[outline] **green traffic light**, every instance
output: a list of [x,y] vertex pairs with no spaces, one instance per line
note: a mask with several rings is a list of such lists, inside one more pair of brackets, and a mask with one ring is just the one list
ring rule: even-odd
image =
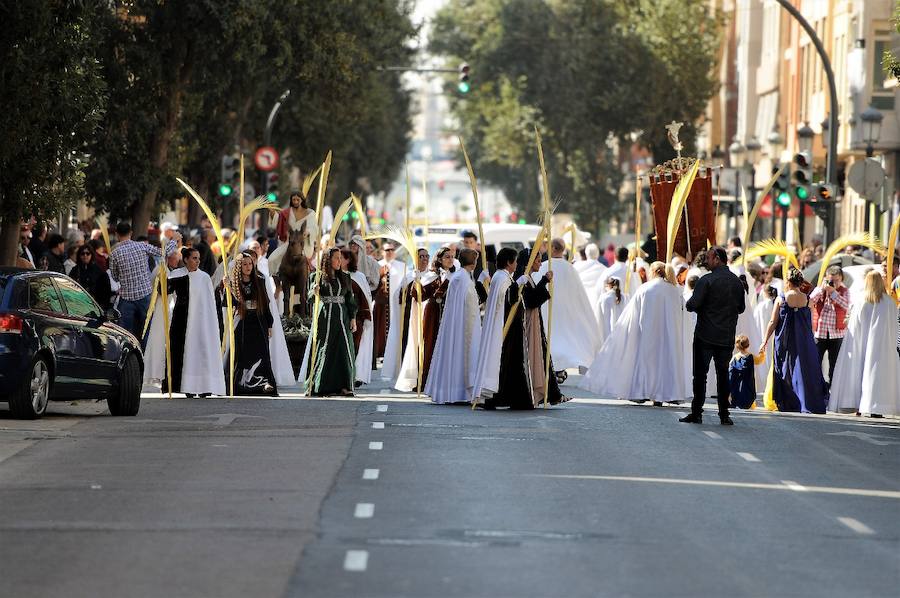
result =
[[268,192],[266,195],[267,200],[270,202],[276,202],[277,200],[277,194],[274,192]]
[[358,213],[354,210],[350,212],[350,217],[354,219],[357,219],[358,217]]
[[230,185],[224,184],[220,184],[218,190],[219,196],[226,197],[232,195],[233,189]]
[[522,218],[519,218],[518,220],[518,224],[526,224],[526,219]]
[[809,196],[809,192],[807,188],[803,186],[799,186],[795,188],[795,193],[798,199],[802,201],[807,199]]
[[786,207],[790,206],[791,202],[791,197],[789,193],[783,191],[783,192],[779,193],[777,197],[777,201],[780,206]]
[[458,91],[463,94],[469,93],[470,89],[470,85],[467,81],[462,81],[458,83]]
[[350,214],[344,214],[342,217],[342,221],[349,221],[350,216],[348,215]]

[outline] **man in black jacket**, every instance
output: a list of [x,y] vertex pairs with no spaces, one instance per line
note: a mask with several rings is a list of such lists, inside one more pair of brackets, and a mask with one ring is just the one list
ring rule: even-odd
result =
[[714,361],[717,383],[717,398],[720,423],[724,425],[733,425],[729,412],[729,393],[728,366],[733,350],[738,317],[745,309],[744,287],[736,275],[732,273],[726,265],[727,257],[724,248],[716,246],[707,251],[707,267],[711,272],[698,280],[692,296],[686,304],[686,310],[697,313],[697,321],[693,342],[693,389],[692,412],[679,420],[688,423],[702,423],[702,413],[706,395],[706,383],[710,360]]

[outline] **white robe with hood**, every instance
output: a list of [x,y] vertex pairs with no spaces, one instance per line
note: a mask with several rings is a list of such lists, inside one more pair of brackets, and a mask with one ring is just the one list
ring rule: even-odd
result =
[[468,270],[460,268],[451,277],[446,296],[444,312],[442,317],[426,385],[424,390],[434,403],[441,404],[471,401],[475,380],[476,368],[481,336],[481,325],[479,301],[472,275]]
[[[419,344],[421,332],[419,324],[420,320],[419,313],[424,314],[424,308],[430,300],[424,301],[420,308],[415,290],[413,286],[412,298],[407,297],[407,304],[409,308],[409,320],[403,324],[407,334],[407,340],[399,373],[393,388],[403,392],[409,392],[417,388],[419,375]],[[420,272],[420,281],[423,287],[431,283],[437,278],[438,274],[432,271]],[[410,274],[405,286],[415,281],[415,276]],[[398,325],[397,337],[400,333]],[[395,346],[400,344],[396,341]]]
[[485,312],[482,324],[482,335],[476,369],[475,384],[473,390],[473,399],[480,403],[482,394],[493,395],[499,388],[500,359],[502,351],[503,339],[503,329],[505,321],[505,300],[507,292],[513,282],[511,273],[499,268],[494,274],[491,280],[489,293],[485,305]]
[[684,304],[680,288],[662,279],[654,279],[639,288],[630,301],[579,385],[589,391],[604,397],[634,400],[650,400],[668,402],[683,401],[688,398],[684,361]]
[[900,415],[900,359],[897,354],[898,324],[898,309],[894,300],[885,294],[879,303],[875,304],[864,301],[852,308],[845,336],[840,349],[830,393],[829,411],[853,411],[867,414]]
[[[356,354],[355,365],[355,376],[357,381],[367,384],[371,381],[373,354],[374,332],[373,322],[371,318],[363,323],[363,330],[359,348]],[[350,277],[360,288],[367,302],[368,308],[372,314],[373,306],[372,296],[365,277],[360,271],[350,273]]]
[[[600,347],[600,341],[597,321],[580,278],[572,265],[563,258],[552,258],[553,277],[553,296],[552,331],[549,310],[550,302],[545,302],[541,308],[545,331],[550,336],[550,352],[552,356],[553,366],[557,371],[572,368],[589,366]],[[548,262],[544,262],[539,271],[532,276],[536,283],[549,271]]]

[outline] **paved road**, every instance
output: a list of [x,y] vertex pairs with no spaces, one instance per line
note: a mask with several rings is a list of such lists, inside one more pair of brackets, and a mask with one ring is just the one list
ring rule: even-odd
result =
[[53,415],[39,422],[0,421],[0,596],[20,596],[897,596],[900,579],[900,421],[738,412],[735,427],[678,424],[682,410],[585,399],[537,412],[487,412],[415,402],[415,397],[376,393],[358,400],[145,400],[138,418],[110,418],[101,403],[53,406]]

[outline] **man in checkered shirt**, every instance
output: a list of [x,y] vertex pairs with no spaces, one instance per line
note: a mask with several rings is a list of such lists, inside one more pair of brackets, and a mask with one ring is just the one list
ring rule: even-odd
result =
[[813,329],[820,362],[827,352],[829,363],[829,383],[831,382],[842,341],[845,336],[847,317],[850,307],[850,299],[849,290],[843,283],[843,272],[840,266],[835,265],[828,268],[822,285],[813,290],[810,296],[810,302],[813,309]]
[[[152,288],[148,257],[162,258],[161,248],[145,242],[132,241],[132,225],[121,221],[116,227],[118,241],[112,250],[109,261],[111,275],[120,285],[118,293],[119,297],[118,308],[121,314],[120,325],[130,331],[143,343],[142,331],[149,307]],[[166,249],[167,256],[175,251],[181,239],[180,234],[176,233],[174,237],[167,242]]]

